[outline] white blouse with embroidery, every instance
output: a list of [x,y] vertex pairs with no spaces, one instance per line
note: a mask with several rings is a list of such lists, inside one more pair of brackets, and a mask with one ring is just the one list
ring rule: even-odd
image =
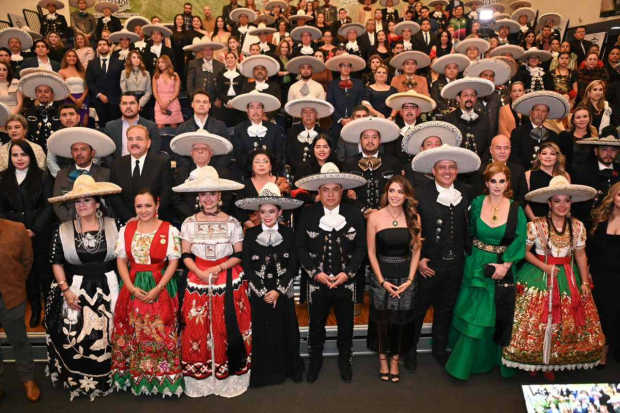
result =
[[[535,222],[529,222],[527,225],[527,246],[534,246],[535,253],[542,256],[545,256],[545,247],[541,238],[538,234],[537,227]],[[548,243],[552,248],[551,254],[555,257],[564,257],[569,256],[571,252],[570,239],[570,234],[567,227],[563,236],[560,237],[562,241],[560,245],[555,245],[552,239]],[[583,249],[586,245],[587,232],[583,223],[576,219],[573,219],[573,239],[574,249]],[[543,226],[546,232],[543,237],[547,239],[549,238],[547,222],[543,222]]]
[[243,241],[243,230],[239,221],[235,218],[231,216],[225,221],[208,222],[196,220],[196,214],[189,217],[183,222],[180,235],[181,239],[191,243],[191,252],[196,256],[202,259],[212,261],[231,256],[234,252],[233,245]]
[[[136,231],[133,237],[131,249],[133,257],[136,263],[143,264],[151,264],[150,250],[153,239],[156,234],[157,230],[150,233],[144,234]],[[170,225],[168,233],[168,242],[166,255],[168,260],[180,259],[181,255],[181,244],[179,232],[174,226]],[[125,241],[125,233],[126,225],[120,229],[116,244],[115,251],[117,258],[127,259]],[[161,242],[161,240],[155,240],[155,242]]]

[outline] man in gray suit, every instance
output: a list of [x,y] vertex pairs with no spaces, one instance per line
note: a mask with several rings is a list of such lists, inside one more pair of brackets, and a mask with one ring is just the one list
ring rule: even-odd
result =
[[122,114],[121,118],[105,123],[104,133],[112,139],[115,145],[116,149],[112,154],[105,159],[105,164],[108,168],[113,164],[114,160],[128,154],[126,136],[126,132],[129,127],[136,124],[142,125],[146,127],[151,138],[151,144],[149,151],[159,155],[161,147],[161,142],[156,124],[139,116],[139,101],[136,95],[131,92],[126,92],[121,96],[120,109]]
[[221,108],[221,101],[217,99],[216,82],[219,73],[224,70],[224,64],[214,59],[213,54],[214,50],[219,50],[224,46],[220,43],[214,42],[202,42],[192,47],[192,51],[199,51],[202,55],[202,59],[196,59],[190,62],[187,72],[187,91],[191,96],[196,90],[201,89],[206,91],[211,99],[211,101],[216,108]]
[[[336,155],[339,162],[343,162],[346,158],[351,157],[357,155],[361,152],[361,146],[356,143],[350,143],[346,142],[340,137],[338,138]],[[353,109],[351,117],[353,120],[361,118],[370,116],[369,110],[365,106],[359,105]],[[383,150],[382,146],[380,150]]]

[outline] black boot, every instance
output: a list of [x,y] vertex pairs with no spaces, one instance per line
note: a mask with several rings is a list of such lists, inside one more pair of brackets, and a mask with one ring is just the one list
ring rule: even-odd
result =
[[413,372],[416,370],[417,366],[417,349],[413,348],[405,355],[404,365],[405,369],[409,372]]
[[351,383],[353,375],[352,370],[352,363],[350,357],[346,360],[339,360],[338,363],[342,380],[347,383]]
[[31,328],[35,328],[39,326],[41,322],[41,305],[31,304],[31,316],[29,324]]
[[312,383],[316,381],[318,379],[319,373],[322,367],[322,359],[311,359],[309,365],[308,370],[306,375],[306,379],[308,383]]

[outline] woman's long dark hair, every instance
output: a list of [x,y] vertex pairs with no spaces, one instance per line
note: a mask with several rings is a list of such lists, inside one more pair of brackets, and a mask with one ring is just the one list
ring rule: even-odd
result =
[[223,17],[224,16],[217,16],[215,20],[215,24],[214,31],[212,37],[219,35],[219,32],[220,30],[217,24],[218,20],[218,19],[222,19],[224,21],[223,32],[225,33],[229,33],[226,29],[226,23]]
[[15,146],[19,147],[26,155],[30,157],[30,163],[28,167],[28,171],[26,177],[21,185],[25,192],[31,194],[35,194],[39,193],[42,187],[42,181],[43,179],[42,172],[38,167],[36,158],[33,150],[29,143],[23,139],[19,141],[14,141],[10,143],[9,160],[7,170],[2,173],[2,177],[1,190],[7,194],[11,198],[19,197],[19,186],[16,177],[16,169],[11,158],[12,151]]
[[389,204],[388,197],[388,190],[393,183],[397,183],[402,188],[405,198],[404,202],[402,206],[406,221],[408,230],[411,236],[410,248],[413,252],[422,247],[421,224],[419,215],[417,209],[418,202],[415,198],[413,188],[409,181],[400,174],[392,176],[386,184],[383,191],[380,204],[381,208],[385,208]]
[[[318,141],[322,139],[326,141],[330,149],[330,154],[328,158],[327,158],[325,162],[331,162],[335,164],[338,164],[337,158],[335,153],[336,151],[332,140],[330,136],[326,134],[318,134],[313,140],[311,144],[312,151],[316,145]],[[310,156],[309,164],[312,170],[320,171],[320,167],[317,160],[314,156]]]

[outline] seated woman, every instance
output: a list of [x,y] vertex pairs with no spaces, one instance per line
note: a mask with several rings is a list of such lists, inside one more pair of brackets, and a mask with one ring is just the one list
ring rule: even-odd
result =
[[620,121],[617,114],[614,111],[609,103],[606,99],[606,83],[601,80],[594,80],[584,88],[583,97],[580,104],[586,107],[590,111],[592,118],[591,124],[600,134],[605,127],[610,125],[615,127],[620,125]]

